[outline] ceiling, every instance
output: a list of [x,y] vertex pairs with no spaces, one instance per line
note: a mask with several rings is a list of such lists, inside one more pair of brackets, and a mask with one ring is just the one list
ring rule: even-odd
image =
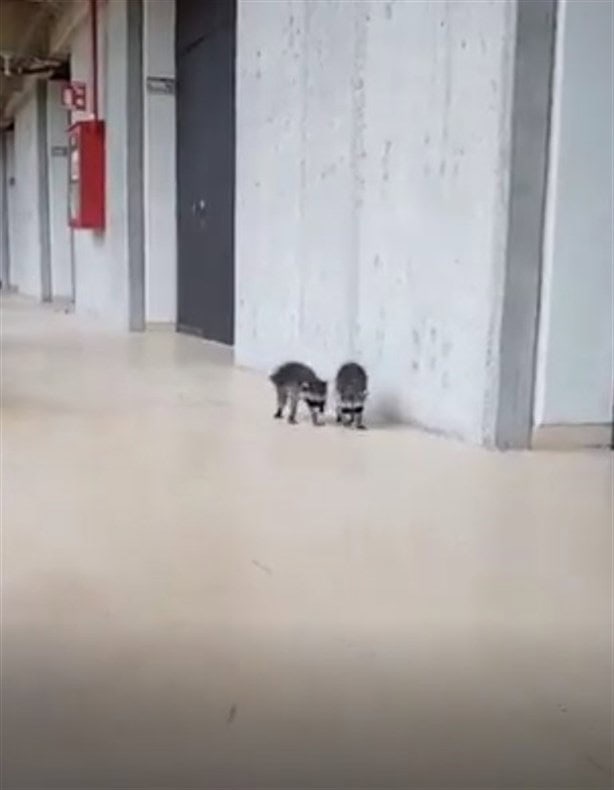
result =
[[9,120],[11,97],[23,87],[24,81],[29,75],[50,76],[62,65],[62,59],[50,56],[50,31],[66,6],[65,0],[0,0],[0,121],[4,126]]

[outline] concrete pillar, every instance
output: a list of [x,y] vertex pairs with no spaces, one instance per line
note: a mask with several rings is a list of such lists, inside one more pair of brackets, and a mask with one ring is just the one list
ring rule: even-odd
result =
[[43,204],[41,190],[46,182],[41,166],[45,151],[44,139],[40,136],[45,132],[39,119],[43,101],[35,85],[22,99],[15,116],[13,182],[9,189],[9,200],[11,215],[9,236],[12,266],[11,278],[18,291],[24,295],[40,299],[47,298],[48,281],[43,288],[42,276],[43,272],[44,228],[41,224],[41,208]]
[[37,175],[38,179],[37,198],[38,196],[40,273],[41,285],[41,300],[45,302],[52,301],[50,214],[49,185],[48,119],[47,96],[47,82],[41,80],[35,85],[36,109],[36,137],[38,170]]
[[555,38],[556,0],[534,2],[517,4],[511,104],[511,143],[509,151],[509,193],[507,197],[505,272],[502,282],[503,293],[501,322],[498,345],[493,358],[498,372],[498,398],[495,442],[500,449],[530,447],[532,433],[538,320],[547,171]]
[[[175,2],[148,2],[144,4],[144,75],[145,88],[144,103],[144,171],[146,319],[148,323],[176,323],[177,244],[176,213],[175,110],[174,80],[175,76],[175,43],[174,38]],[[151,77],[149,90],[146,84]]]
[[[109,327],[139,329],[144,327],[144,277],[142,231],[142,167],[139,163],[142,156],[142,4],[119,0],[100,5],[99,32],[99,111],[106,124],[106,229],[101,233],[82,230],[74,233],[76,311],[94,316]],[[73,34],[70,42],[72,78],[87,82],[91,91],[91,55],[89,18]],[[90,115],[73,112],[73,121]]]
[[67,130],[69,123],[69,116],[61,102],[61,83],[52,81],[47,84],[47,125],[48,191],[52,295],[54,299],[73,300],[73,291],[71,233],[68,222],[68,193]]

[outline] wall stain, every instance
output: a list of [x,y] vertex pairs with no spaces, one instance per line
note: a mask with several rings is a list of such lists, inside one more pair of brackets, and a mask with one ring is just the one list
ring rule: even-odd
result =
[[389,173],[390,159],[390,155],[392,147],[392,140],[386,140],[384,146],[384,150],[382,158],[382,175],[383,181],[387,182],[389,179],[390,171]]
[[[449,135],[449,117],[451,105],[453,88],[452,83],[453,76],[452,59],[452,38],[449,29],[446,29],[444,36],[444,48],[443,52],[444,68],[444,106],[442,116],[442,145],[444,152],[447,148]],[[446,15],[450,13],[450,6],[446,1],[445,10]],[[445,28],[445,22],[441,26]]]

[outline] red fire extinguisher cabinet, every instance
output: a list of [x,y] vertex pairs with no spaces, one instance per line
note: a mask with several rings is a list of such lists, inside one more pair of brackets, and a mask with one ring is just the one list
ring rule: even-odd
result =
[[72,228],[102,230],[105,225],[105,137],[104,120],[86,120],[74,123],[68,130],[69,148],[69,223]]

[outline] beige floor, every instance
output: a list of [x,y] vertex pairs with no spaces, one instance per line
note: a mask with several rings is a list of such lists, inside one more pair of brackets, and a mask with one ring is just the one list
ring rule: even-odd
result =
[[357,433],[302,424],[295,428],[272,420],[272,394],[264,377],[231,368],[222,352],[194,339],[159,332],[130,337],[99,334],[72,317],[12,300],[3,309],[2,527],[3,531],[3,788],[131,788],[489,788],[605,788],[611,786],[612,550],[611,454],[494,454],[398,428]]

